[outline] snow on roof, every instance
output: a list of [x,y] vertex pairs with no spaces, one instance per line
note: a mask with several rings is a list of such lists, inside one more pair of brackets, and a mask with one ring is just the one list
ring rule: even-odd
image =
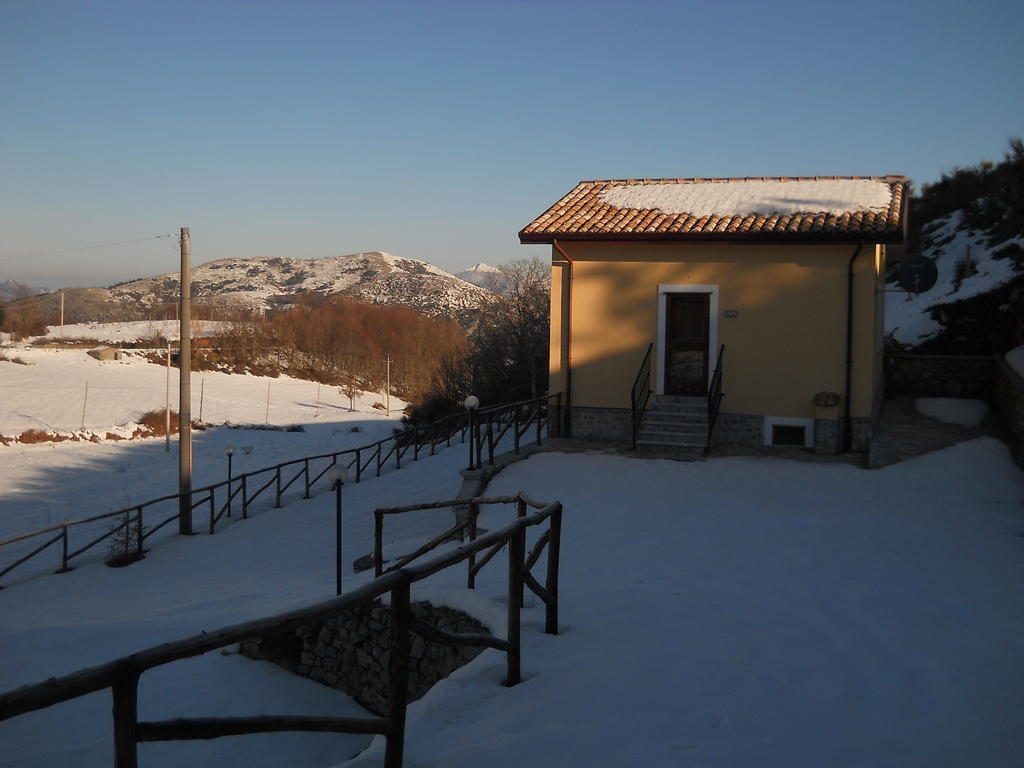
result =
[[904,237],[904,209],[907,180],[904,176],[864,177],[818,177],[627,179],[581,182],[519,233],[522,243],[552,243],[555,239],[574,240],[618,239],[675,241],[692,240],[762,239],[778,242],[790,241],[903,243]]
[[629,184],[606,189],[600,194],[603,200],[614,207],[653,210],[675,214],[687,213],[693,216],[729,216],[786,214],[822,212],[836,214],[868,210],[887,210],[892,200],[892,193],[888,183],[868,179],[789,180],[743,180],[709,183],[671,182],[660,184]]

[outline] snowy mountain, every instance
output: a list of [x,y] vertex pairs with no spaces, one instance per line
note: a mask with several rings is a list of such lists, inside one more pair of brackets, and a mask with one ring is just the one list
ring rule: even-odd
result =
[[[197,300],[210,299],[260,309],[287,307],[295,302],[300,295],[316,294],[327,296],[342,294],[375,304],[396,304],[411,307],[432,316],[440,316],[468,322],[491,301],[488,292],[426,262],[403,258],[378,251],[318,259],[277,258],[227,259],[210,262],[192,269],[192,296]],[[177,300],[179,282],[177,272],[120,284],[110,289],[111,300],[152,306]]]
[[0,283],[0,301],[10,301],[18,298],[34,296],[41,293],[47,293],[50,289],[33,287],[14,280],[7,280]]
[[460,278],[472,284],[497,293],[503,293],[502,289],[504,281],[503,275],[501,269],[493,267],[482,262],[469,267],[461,272],[456,273],[456,277]]

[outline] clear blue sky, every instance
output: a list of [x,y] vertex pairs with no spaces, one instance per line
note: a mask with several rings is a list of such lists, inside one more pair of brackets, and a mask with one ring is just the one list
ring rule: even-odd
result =
[[547,252],[518,244],[516,232],[581,179],[628,177],[902,173],[926,183],[955,166],[1003,157],[1009,136],[1024,134],[1024,10],[1019,2],[706,2],[311,2],[185,2],[2,0],[0,14],[0,276],[46,286],[95,285],[177,270],[177,244],[171,239],[43,257],[32,254],[192,229],[194,264],[225,257],[279,256],[317,257],[380,249],[450,269]]

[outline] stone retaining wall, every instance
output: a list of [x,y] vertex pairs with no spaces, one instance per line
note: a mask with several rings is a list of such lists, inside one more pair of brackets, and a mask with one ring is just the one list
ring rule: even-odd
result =
[[[388,696],[388,668],[390,649],[390,607],[377,600],[316,623],[243,641],[240,648],[242,655],[255,659],[271,661],[294,673],[346,692],[368,710],[380,716],[386,715]],[[456,648],[425,640],[414,633],[411,637],[408,701],[418,700],[436,683],[480,654],[485,649],[477,647]],[[411,605],[412,614],[443,631],[460,634],[491,634],[489,629],[465,613],[425,602],[416,602]]]
[[919,355],[886,355],[885,361],[886,396],[945,397],[977,398],[988,399],[991,395],[995,380],[996,358],[991,356]]
[[992,395],[992,402],[1006,429],[1012,436],[1013,445],[1019,455],[1024,455],[1024,379],[1001,357],[996,360],[994,385]]

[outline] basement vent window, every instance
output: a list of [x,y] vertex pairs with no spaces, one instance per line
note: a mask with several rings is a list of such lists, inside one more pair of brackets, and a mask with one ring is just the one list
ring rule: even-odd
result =
[[806,441],[805,436],[806,428],[802,426],[773,425],[772,432],[772,446],[798,446],[803,447]]
[[764,420],[764,445],[769,447],[778,446],[795,446],[809,448],[813,447],[814,425],[814,418],[774,417],[766,416]]

